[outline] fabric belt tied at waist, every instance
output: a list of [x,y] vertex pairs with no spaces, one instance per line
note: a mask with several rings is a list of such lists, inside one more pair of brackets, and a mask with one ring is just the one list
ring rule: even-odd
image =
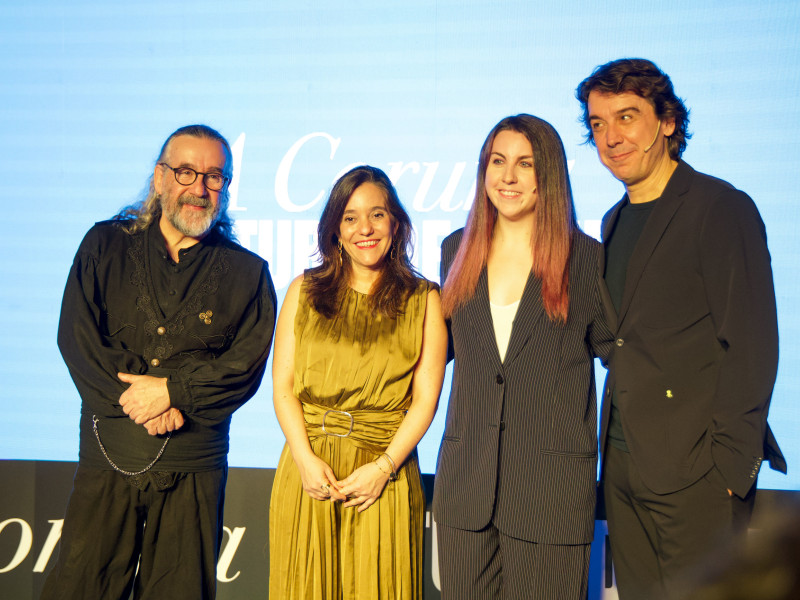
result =
[[361,448],[375,452],[383,452],[389,444],[404,418],[407,411],[401,410],[392,411],[376,410],[360,410],[342,411],[315,404],[302,403],[307,432],[310,440],[327,437],[333,437],[345,439]]

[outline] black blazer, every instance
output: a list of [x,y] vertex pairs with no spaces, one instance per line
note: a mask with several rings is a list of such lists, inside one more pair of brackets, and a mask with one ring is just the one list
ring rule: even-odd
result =
[[[566,326],[552,323],[546,314],[541,299],[541,282],[530,274],[515,319],[504,363],[500,362],[490,310],[486,268],[482,271],[474,296],[453,315],[449,323],[455,362],[444,435],[439,454],[432,509],[437,523],[468,530],[480,530],[492,522],[505,534],[529,541],[557,544],[589,543],[593,537],[596,478],[597,438],[594,356],[606,356],[613,342],[600,297],[602,282],[602,252],[599,243],[579,232],[574,239],[569,265],[570,302]],[[463,234],[461,229],[445,239],[442,245],[442,282],[446,277]]]
[[[786,465],[766,422],[778,362],[778,337],[775,299],[764,225],[751,198],[725,182],[694,171],[687,163],[681,161],[648,219],[629,262],[604,397],[601,432],[601,451],[605,448],[612,387],[616,387],[624,435],[632,457],[646,485],[655,493],[669,493],[690,485],[716,465],[732,491],[743,498],[754,483],[764,456],[785,473]],[[607,244],[626,197],[605,214],[602,227],[603,239]]]

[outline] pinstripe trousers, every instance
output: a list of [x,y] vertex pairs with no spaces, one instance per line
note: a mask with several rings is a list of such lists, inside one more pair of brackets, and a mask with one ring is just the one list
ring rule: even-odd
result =
[[442,600],[583,600],[587,597],[590,550],[590,544],[566,545],[537,544],[505,535],[492,523],[480,531],[461,530],[437,523],[437,537]]

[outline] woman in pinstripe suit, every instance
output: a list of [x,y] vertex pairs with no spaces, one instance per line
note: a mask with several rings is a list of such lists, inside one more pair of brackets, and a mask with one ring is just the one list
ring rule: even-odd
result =
[[465,228],[450,235],[442,244],[443,309],[450,328],[451,357],[455,359],[453,381],[434,489],[434,514],[436,523],[443,599],[498,598],[584,599],[587,593],[589,550],[593,534],[597,449],[594,356],[605,359],[612,341],[603,306],[602,259],[601,246],[577,228],[563,145],[556,131],[546,121],[524,114],[504,119],[492,129],[480,152],[475,199]]

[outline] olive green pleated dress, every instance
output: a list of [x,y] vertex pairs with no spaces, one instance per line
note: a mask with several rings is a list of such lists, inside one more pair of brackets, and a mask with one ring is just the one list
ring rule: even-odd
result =
[[[421,351],[427,294],[433,284],[422,279],[409,299],[404,313],[395,320],[369,314],[368,297],[353,290],[348,291],[339,317],[327,320],[309,306],[304,285],[301,290],[294,327],[296,341],[294,393],[301,402],[312,450],[329,464],[339,480],[344,479],[357,468],[377,458],[386,449],[411,403],[411,378]],[[275,476],[270,503],[270,600],[309,599],[405,600],[422,598],[422,561],[425,500],[416,455],[414,451],[399,470],[397,481],[388,482],[377,502],[360,514],[355,507],[343,508],[342,503],[313,500],[303,491],[299,473],[287,445],[283,450]]]

